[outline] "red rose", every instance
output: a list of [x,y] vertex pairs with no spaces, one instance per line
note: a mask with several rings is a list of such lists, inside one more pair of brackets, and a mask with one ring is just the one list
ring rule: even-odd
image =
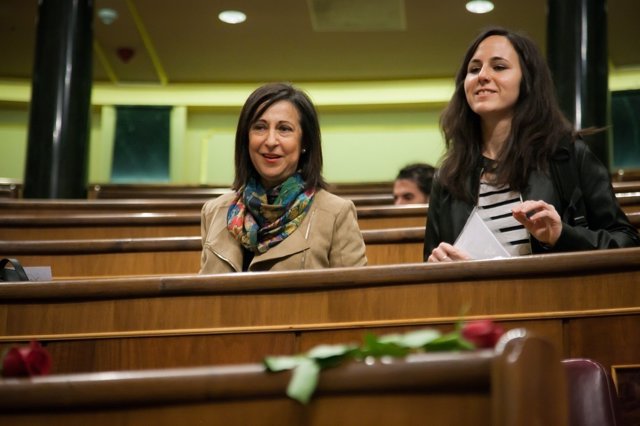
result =
[[47,350],[41,346],[37,341],[32,341],[28,347],[13,347],[7,352],[2,361],[2,377],[23,377],[39,375],[46,375],[50,373],[52,361],[51,357]]
[[493,348],[504,332],[503,328],[489,320],[475,320],[464,324],[462,331],[462,336],[467,340],[473,343],[478,348]]

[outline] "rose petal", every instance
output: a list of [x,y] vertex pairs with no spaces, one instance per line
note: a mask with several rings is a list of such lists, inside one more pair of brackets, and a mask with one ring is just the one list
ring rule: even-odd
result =
[[24,377],[30,375],[24,358],[18,348],[12,347],[14,348],[9,349],[2,362],[2,377]]
[[489,320],[476,320],[465,324],[462,330],[462,336],[467,340],[473,343],[478,348],[493,348],[504,332],[503,328]]

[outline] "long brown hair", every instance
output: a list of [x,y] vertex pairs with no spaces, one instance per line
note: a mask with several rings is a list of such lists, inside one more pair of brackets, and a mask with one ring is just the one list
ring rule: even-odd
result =
[[560,110],[549,68],[535,43],[527,37],[502,28],[491,28],[481,33],[469,46],[455,80],[455,92],[440,118],[440,125],[444,135],[447,151],[440,166],[439,181],[454,197],[473,202],[473,189],[468,187],[468,176],[475,171],[482,152],[482,138],[480,118],[468,105],[465,94],[464,83],[469,63],[481,42],[488,37],[496,35],[506,37],[517,52],[522,72],[519,96],[515,106],[510,132],[502,150],[498,155],[495,173],[497,182],[509,185],[513,190],[522,191],[525,187],[530,173],[534,170],[547,170],[550,156],[554,153],[560,140],[573,134],[573,127]]

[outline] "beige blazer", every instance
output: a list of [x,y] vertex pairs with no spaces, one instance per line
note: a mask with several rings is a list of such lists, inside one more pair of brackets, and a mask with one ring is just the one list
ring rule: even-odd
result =
[[[367,262],[364,242],[357,221],[356,209],[353,203],[323,190],[319,190],[315,195],[310,209],[297,230],[281,242],[264,253],[255,256],[249,266],[249,271],[276,271],[356,266],[364,266]],[[205,203],[202,210],[201,231],[203,247],[200,274],[238,272],[242,270],[243,253],[240,244],[227,230],[227,213],[236,193],[228,193]]]

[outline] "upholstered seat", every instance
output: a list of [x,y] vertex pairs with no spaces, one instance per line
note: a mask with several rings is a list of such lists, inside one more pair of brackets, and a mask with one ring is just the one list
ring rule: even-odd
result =
[[610,376],[601,364],[589,359],[568,359],[562,361],[567,373],[567,382],[569,394],[569,404],[570,426],[616,426],[621,425],[619,418],[619,410],[617,396]]

